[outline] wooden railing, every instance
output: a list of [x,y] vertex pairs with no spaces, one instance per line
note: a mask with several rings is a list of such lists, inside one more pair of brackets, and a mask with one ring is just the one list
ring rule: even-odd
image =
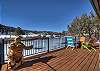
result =
[[[20,41],[25,45],[28,46],[33,45],[33,46],[32,50],[24,50],[24,54],[23,54],[25,57],[33,55],[31,56],[36,55],[43,53],[44,52],[48,52],[58,49],[62,48],[66,45],[61,43],[65,42],[64,41],[64,37],[60,37],[54,38],[42,37],[44,38],[24,38]],[[3,47],[2,45],[3,50],[2,48],[3,52],[2,50],[3,54],[4,63],[7,61],[8,49],[10,45],[11,42],[12,44],[13,40],[11,39],[2,39]]]

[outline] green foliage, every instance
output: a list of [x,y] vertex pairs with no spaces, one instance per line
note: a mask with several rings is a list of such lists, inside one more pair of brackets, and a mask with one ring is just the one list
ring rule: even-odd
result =
[[73,20],[71,23],[71,24],[68,28],[68,32],[72,33],[73,34],[85,35],[88,34],[90,38],[91,34],[93,34],[95,29],[96,31],[97,27],[96,25],[98,24],[94,21],[96,21],[96,17],[94,16],[92,12],[91,11],[90,15],[85,14],[81,15],[83,16],[77,17],[74,19]]
[[19,27],[18,26],[15,30],[15,35],[24,35],[26,33]]

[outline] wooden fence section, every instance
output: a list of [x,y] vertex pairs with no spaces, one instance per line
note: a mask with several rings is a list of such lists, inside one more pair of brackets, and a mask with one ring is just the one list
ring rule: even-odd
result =
[[28,60],[24,62],[24,64],[19,67],[16,71],[100,71],[99,68],[99,58],[98,60],[99,55],[99,51],[97,50],[96,52],[94,51],[89,52],[88,50],[84,49],[75,49],[73,50],[70,48],[66,49],[63,49],[55,52],[49,53],[45,55],[44,55],[41,57],[37,59],[28,59]]

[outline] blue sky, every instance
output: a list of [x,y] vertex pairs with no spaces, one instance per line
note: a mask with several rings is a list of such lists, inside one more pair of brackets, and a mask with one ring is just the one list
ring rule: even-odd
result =
[[88,13],[88,15],[90,11],[93,10],[91,5],[89,1],[90,0],[0,0],[1,1],[0,6],[1,4],[0,9],[0,15],[1,13],[0,18],[0,23],[8,26],[16,27],[20,27],[24,29],[32,30],[36,30],[55,31],[60,32],[64,30],[67,30],[67,25],[71,23],[71,22],[75,16],[81,16],[83,12],[84,13]]

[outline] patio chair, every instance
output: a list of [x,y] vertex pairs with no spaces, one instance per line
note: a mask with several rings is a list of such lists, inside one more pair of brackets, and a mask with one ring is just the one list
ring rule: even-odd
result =
[[75,48],[80,48],[81,47],[80,42],[80,37],[76,36],[75,36],[73,40],[74,40],[74,44]]
[[97,47],[99,47],[100,42],[98,41],[97,40],[95,37],[92,37],[89,41],[89,42],[93,48],[97,49]]
[[99,39],[98,41],[97,39],[96,43],[94,43],[93,47],[97,49],[99,49],[100,43]]
[[87,39],[83,36],[79,38],[81,39],[80,40],[81,44],[85,43],[85,39]]
[[73,37],[74,36],[66,36],[65,39],[65,46],[67,46],[67,48],[71,47],[72,49],[72,51],[75,47],[75,43]]
[[92,50],[96,51],[95,47],[99,46],[95,44],[96,42],[94,38],[92,39],[91,37],[88,42],[85,42],[85,37],[82,37],[81,40],[81,48],[84,48],[90,51]]

